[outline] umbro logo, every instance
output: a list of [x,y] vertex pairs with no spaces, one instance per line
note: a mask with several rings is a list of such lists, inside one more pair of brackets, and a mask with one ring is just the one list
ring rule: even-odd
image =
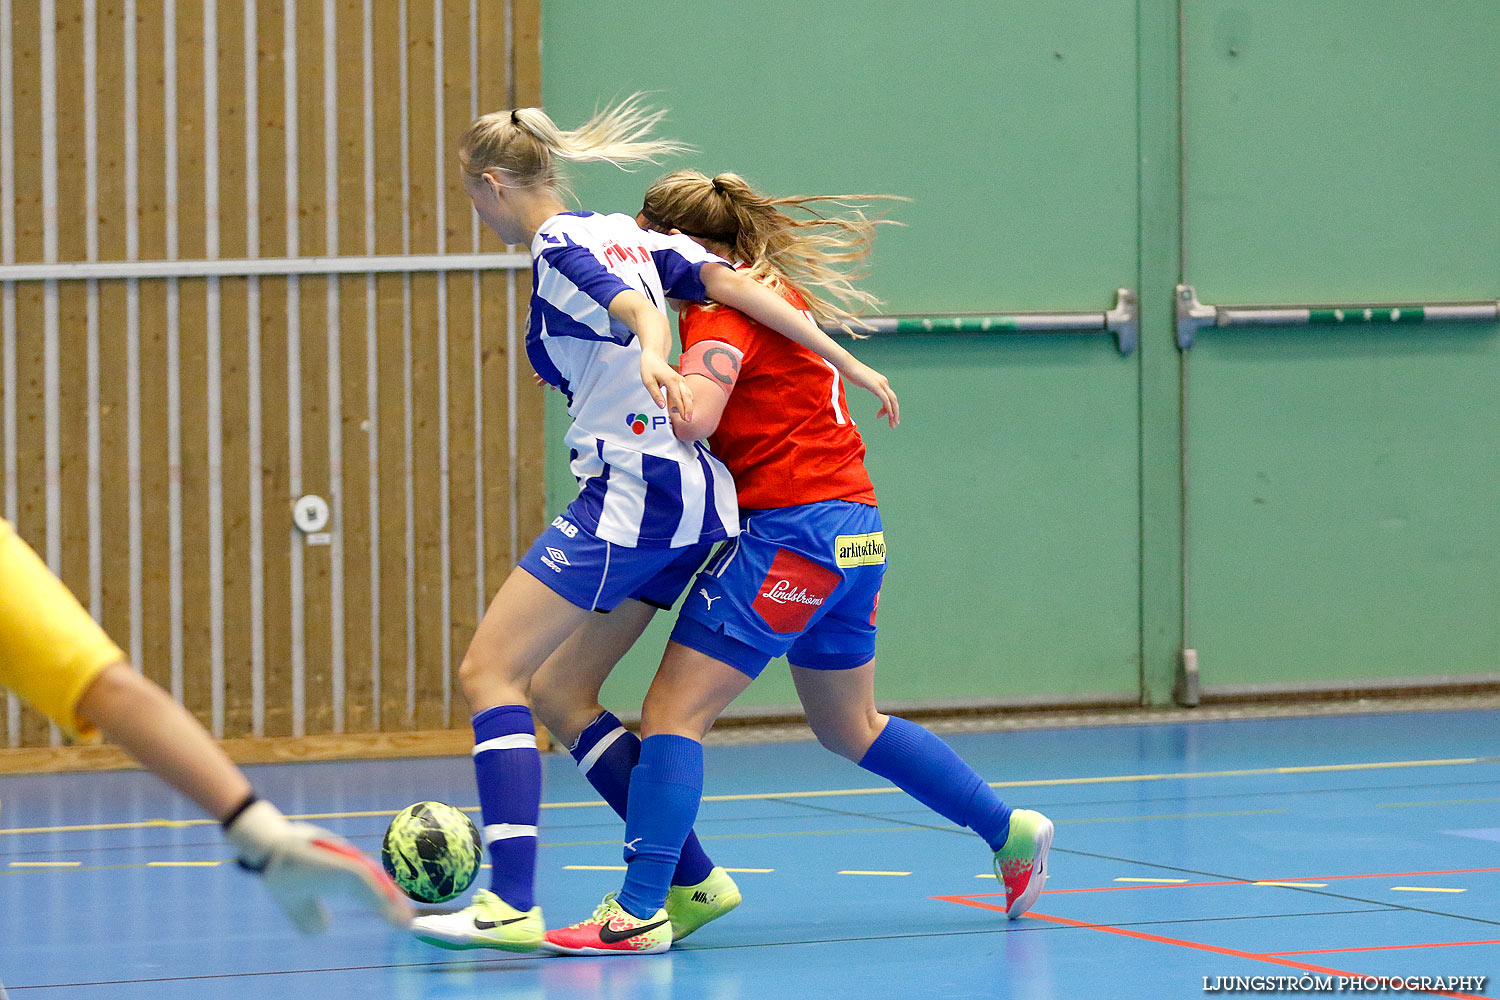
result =
[[545,546],[546,555],[542,556],[540,561],[558,573],[562,573],[562,566],[572,566],[565,553],[560,549],[550,546]]

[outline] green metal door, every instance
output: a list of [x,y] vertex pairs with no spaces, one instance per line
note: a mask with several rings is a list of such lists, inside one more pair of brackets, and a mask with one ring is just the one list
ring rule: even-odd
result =
[[[1345,314],[1345,325],[1205,329],[1187,356],[1187,645],[1197,648],[1205,691],[1334,687],[1495,673],[1500,664],[1500,328],[1489,325],[1356,324],[1363,314]],[[1420,6],[1396,2],[1284,3],[1193,2],[1185,5],[1185,279],[1204,303],[1403,303],[1494,298],[1500,291],[1500,73],[1492,48],[1500,32],[1500,6],[1480,1]]]

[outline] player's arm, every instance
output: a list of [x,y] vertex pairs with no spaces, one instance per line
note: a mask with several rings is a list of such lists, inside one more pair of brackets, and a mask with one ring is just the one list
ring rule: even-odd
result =
[[684,376],[671,366],[667,359],[671,343],[671,330],[663,313],[640,292],[627,288],[614,295],[607,306],[610,316],[623,322],[638,338],[642,350],[641,373],[643,383],[658,406],[668,409],[669,413],[689,419],[693,416],[693,394]]
[[205,728],[163,689],[121,662],[106,667],[87,687],[77,703],[76,714],[222,823],[227,839],[236,847],[241,865],[261,874],[273,897],[301,932],[314,933],[326,929],[328,918],[320,898],[330,895],[348,896],[397,925],[405,925],[411,918],[411,908],[384,872],[340,838],[316,826],[291,822],[269,802],[256,797],[246,777],[229,759]]
[[681,441],[694,441],[706,439],[716,431],[728,400],[739,378],[743,354],[741,350],[723,341],[705,340],[693,344],[685,350],[680,360],[679,369],[693,390],[695,408],[689,419],[673,416],[672,425],[675,436]]
[[704,264],[700,272],[700,279],[709,298],[738,310],[816,353],[835,366],[847,381],[870,391],[881,401],[880,415],[885,416],[892,427],[899,423],[899,404],[887,378],[857,359],[820,329],[805,315],[768,288],[747,276],[724,265]]

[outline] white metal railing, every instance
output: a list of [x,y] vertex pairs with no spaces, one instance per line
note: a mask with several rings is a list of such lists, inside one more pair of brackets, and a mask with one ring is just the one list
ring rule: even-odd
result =
[[532,265],[527,253],[470,253],[463,254],[391,255],[144,261],[114,261],[17,264],[0,266],[0,281],[87,280],[220,277],[349,275],[527,269]]
[[1205,305],[1199,301],[1194,286],[1182,284],[1175,290],[1177,341],[1180,350],[1192,348],[1198,330],[1208,326],[1225,327],[1302,325],[1319,326],[1383,326],[1434,323],[1483,323],[1500,321],[1500,299],[1463,302],[1335,305],[1258,305],[1224,306]]
[[1122,355],[1129,355],[1137,345],[1139,337],[1139,307],[1137,298],[1132,289],[1117,288],[1114,308],[1104,311],[1080,312],[1022,312],[1003,314],[976,314],[868,317],[862,320],[867,332],[875,334],[957,333],[962,334],[1090,334],[1109,333],[1115,336],[1117,348]]

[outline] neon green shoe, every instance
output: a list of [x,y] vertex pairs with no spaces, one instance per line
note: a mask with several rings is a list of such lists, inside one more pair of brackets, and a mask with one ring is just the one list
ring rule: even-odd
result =
[[666,898],[665,909],[670,917],[674,940],[681,940],[711,921],[730,912],[742,902],[742,896],[736,884],[723,868],[715,866],[704,880],[692,886],[671,886]]
[[494,949],[512,952],[532,952],[541,946],[546,932],[541,909],[538,905],[525,912],[515,909],[489,890],[480,889],[469,906],[457,912],[417,917],[413,922],[412,931],[419,940],[448,950]]
[[1054,829],[1052,822],[1040,813],[1032,810],[1016,809],[1010,815],[1008,837],[1002,848],[994,853],[994,872],[1005,889],[1008,917],[1014,921],[1033,906],[1046,881],[1046,859],[1053,839]]

